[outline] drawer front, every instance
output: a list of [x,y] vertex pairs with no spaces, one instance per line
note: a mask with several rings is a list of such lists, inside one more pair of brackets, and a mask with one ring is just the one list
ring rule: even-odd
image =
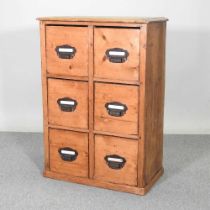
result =
[[94,129],[98,131],[105,131],[117,133],[127,134],[134,135],[138,134],[138,94],[138,87],[129,85],[128,86],[124,85],[109,84],[101,83],[95,83],[95,108],[94,115],[95,113],[94,122]]
[[88,31],[87,27],[75,27],[53,26],[46,26],[46,51],[47,69],[48,73],[59,75],[71,76],[87,76],[88,74]]
[[50,170],[56,172],[71,175],[73,176],[88,177],[88,134],[69,131],[59,130],[55,129],[51,129],[49,130],[50,152]]
[[95,167],[94,178],[104,181],[109,182],[128,185],[133,185],[133,186],[137,185],[137,155],[138,141],[121,138],[108,136],[96,135],[95,138]]
[[88,86],[87,82],[72,81],[68,80],[52,79],[48,79],[48,106],[49,124],[64,126],[68,127],[83,128],[88,129]]
[[139,35],[140,29],[106,28],[96,28],[94,31],[94,49],[95,77],[102,78],[114,79],[119,80],[129,80],[138,81],[139,77],[139,57],[140,59],[139,50]]

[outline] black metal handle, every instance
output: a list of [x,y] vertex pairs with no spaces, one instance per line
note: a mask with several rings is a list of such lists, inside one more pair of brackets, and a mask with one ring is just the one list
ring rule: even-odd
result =
[[105,106],[107,110],[109,115],[117,117],[120,117],[124,115],[128,109],[126,105],[119,102],[109,102],[105,104]]
[[106,50],[106,53],[105,53],[108,58],[110,62],[115,63],[124,63],[127,59],[127,58],[129,55],[128,51],[120,48],[114,48]]
[[77,104],[78,104],[76,100],[66,97],[62,98],[61,98],[57,100],[57,102],[61,110],[61,111],[68,112],[73,112],[76,108]]
[[75,150],[69,147],[63,147],[65,148],[60,148],[58,151],[62,160],[67,161],[71,161],[69,162],[76,160],[77,156],[78,156],[78,152]]
[[123,168],[126,162],[126,159],[123,157],[119,156],[115,154],[113,155],[108,155],[104,157],[105,160],[108,166],[113,169],[119,169]]
[[76,48],[69,45],[60,45],[62,46],[57,46],[55,49],[56,52],[59,58],[64,59],[71,59],[75,56],[76,50]]

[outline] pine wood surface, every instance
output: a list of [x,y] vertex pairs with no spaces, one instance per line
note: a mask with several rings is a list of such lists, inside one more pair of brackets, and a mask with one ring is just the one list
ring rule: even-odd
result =
[[[94,74],[95,78],[100,78],[104,79],[105,78],[112,79],[125,80],[129,80],[138,81],[139,77],[139,38],[140,28],[133,29],[111,28],[96,28],[94,31],[94,51],[95,49],[94,58]],[[117,48],[126,49],[129,53],[128,57],[126,62],[117,64],[115,63],[111,63],[107,58],[104,53],[107,49]],[[123,36],[120,35],[123,34]]]
[[[117,133],[133,135],[137,135],[138,133],[137,123],[138,123],[138,86],[111,84],[95,83],[95,100],[94,102],[95,106],[94,114],[95,112],[94,125],[95,130],[112,132]],[[125,114],[121,117],[117,117],[109,115],[106,108],[105,109],[105,104],[114,101],[119,102],[127,106],[128,109]],[[110,92],[111,89],[111,94]]]
[[[40,18],[40,37],[41,45],[44,127],[45,168],[44,175],[53,178],[122,191],[143,195],[147,192],[163,173],[162,161],[163,157],[163,123],[164,107],[165,51],[166,18],[133,18],[129,19],[107,18],[64,18]],[[105,55],[105,51],[111,48],[122,48],[129,52],[128,59],[123,63],[111,63]],[[105,103],[115,101],[125,104],[129,108],[122,117],[109,116],[105,107]],[[59,148],[65,146],[76,148],[80,154],[75,162],[66,162],[61,159],[58,152]],[[116,153],[127,160],[124,167],[116,170],[107,166],[104,156]],[[78,50],[72,59],[60,59],[55,50],[56,46],[67,44],[74,47]],[[74,112],[63,112],[57,104],[57,100],[63,97],[77,99],[78,105]]]
[[[48,73],[61,75],[72,76],[87,76],[88,74],[88,28],[86,27],[74,27],[54,26],[47,26],[46,29],[46,51],[47,71]],[[70,46],[75,48],[77,50],[73,59],[60,59],[56,53],[55,52],[56,47],[61,46],[64,45],[70,45]]]
[[70,21],[77,22],[92,22],[109,23],[115,22],[120,23],[142,23],[159,22],[164,22],[168,20],[167,18],[163,17],[39,17],[38,20],[43,21],[65,21],[72,22]]
[[[116,137],[112,137],[99,135],[95,135],[95,169],[94,178],[100,180],[109,182],[136,186],[137,184],[137,162],[138,142],[127,139]],[[109,167],[104,160],[105,155],[113,155],[113,154],[121,156],[126,159],[126,163],[122,169],[113,169],[109,168]]]
[[[52,78],[48,79],[48,105],[49,119],[49,123],[53,124],[58,125],[69,127],[83,128],[86,129],[88,128],[88,83],[86,82],[73,81],[69,80],[51,79]],[[71,112],[65,112],[61,110],[57,103],[57,102],[58,101],[56,100],[67,97],[77,101],[77,105],[75,111]]]
[[[53,129],[49,130],[50,153],[50,170],[54,171],[55,172],[62,173],[73,176],[86,177],[88,177],[88,134],[76,132]],[[58,152],[58,150],[65,147],[69,147],[77,151],[78,152],[78,156],[75,160],[71,162],[65,161],[62,160]]]

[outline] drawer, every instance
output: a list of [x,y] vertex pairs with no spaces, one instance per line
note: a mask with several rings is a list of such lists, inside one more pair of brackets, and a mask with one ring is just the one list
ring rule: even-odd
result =
[[68,80],[52,79],[48,79],[48,108],[49,122],[50,124],[64,126],[68,127],[83,128],[88,129],[88,86],[87,82],[74,81]]
[[105,131],[117,133],[127,134],[134,135],[138,134],[138,87],[129,85],[121,85],[101,83],[95,83],[95,98],[94,125],[94,129],[98,131]]
[[140,29],[115,28],[95,28],[94,33],[94,51],[95,51],[94,55],[95,73],[94,71],[95,77],[102,78],[114,79],[119,80],[127,80],[139,81],[139,57],[140,59],[139,47],[140,43],[139,42]]
[[88,31],[87,27],[77,27],[55,26],[46,26],[46,52],[47,72],[52,74],[69,76],[88,76]]
[[108,136],[96,135],[95,138],[95,167],[94,178],[108,182],[129,185],[133,185],[133,186],[137,185],[137,161],[138,141],[115,137]]
[[88,177],[88,134],[62,130],[52,129],[49,130],[50,152],[50,170],[56,172],[64,174],[72,175],[73,176]]

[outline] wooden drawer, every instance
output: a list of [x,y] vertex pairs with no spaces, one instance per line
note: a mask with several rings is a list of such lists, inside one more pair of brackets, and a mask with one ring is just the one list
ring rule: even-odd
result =
[[53,171],[74,176],[87,177],[88,175],[88,134],[62,130],[52,129],[49,130],[50,153],[50,169]]
[[95,138],[95,167],[94,178],[99,179],[104,181],[128,185],[137,185],[137,159],[138,145],[138,141],[115,137],[96,135]]
[[47,69],[48,73],[59,75],[84,76],[88,76],[88,31],[87,27],[80,27],[58,26],[46,26],[46,55]]
[[94,129],[97,131],[105,131],[124,134],[136,135],[138,132],[138,86],[110,84],[102,83],[95,83],[95,105],[94,116],[95,114],[94,121]]
[[130,80],[139,81],[139,45],[140,29],[115,28],[95,28],[94,33],[94,60],[95,68],[94,73],[95,77],[102,78],[114,79],[119,80]]
[[49,124],[64,126],[68,127],[83,128],[88,129],[88,86],[87,82],[83,82],[67,80],[53,79],[48,79],[48,106]]

